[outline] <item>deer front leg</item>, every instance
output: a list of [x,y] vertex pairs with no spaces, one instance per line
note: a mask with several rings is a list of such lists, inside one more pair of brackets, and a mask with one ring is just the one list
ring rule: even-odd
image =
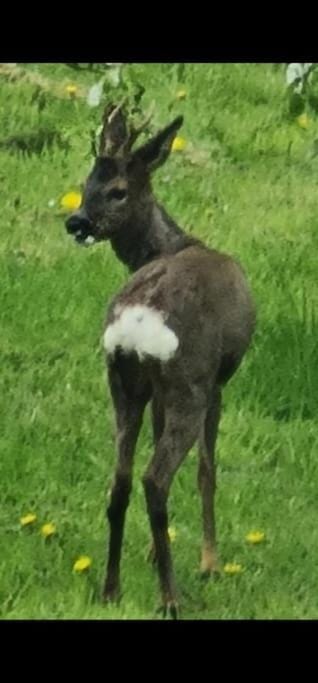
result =
[[201,412],[192,408],[190,413],[166,407],[165,412],[165,426],[161,437],[156,446],[154,456],[148,467],[143,479],[148,513],[153,537],[161,590],[163,612],[165,616],[168,612],[172,618],[177,618],[178,612],[178,606],[168,531],[168,523],[167,502],[170,487],[175,473],[198,436],[200,425]]
[[134,386],[136,395],[131,395],[121,381],[120,375],[114,367],[109,367],[109,376],[112,396],[116,413],[117,431],[117,441],[118,459],[113,486],[111,490],[110,503],[107,509],[110,530],[107,567],[103,596],[106,601],[113,601],[120,598],[120,561],[126,511],[128,506],[132,483],[133,456],[141,425],[144,410],[148,397],[146,391],[138,391],[138,384]]
[[213,391],[200,437],[199,446],[199,455],[198,484],[202,499],[203,538],[200,570],[202,577],[208,577],[211,573],[219,571],[216,546],[215,512],[214,509],[214,498],[216,486],[216,477],[214,455],[221,410],[221,390],[217,385]]

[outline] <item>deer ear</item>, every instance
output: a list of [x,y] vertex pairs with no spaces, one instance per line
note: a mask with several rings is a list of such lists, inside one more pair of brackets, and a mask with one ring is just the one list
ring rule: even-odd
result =
[[177,132],[183,123],[183,116],[178,116],[174,121],[158,133],[152,139],[135,151],[135,156],[142,161],[150,172],[154,171],[164,163],[170,154],[172,144]]

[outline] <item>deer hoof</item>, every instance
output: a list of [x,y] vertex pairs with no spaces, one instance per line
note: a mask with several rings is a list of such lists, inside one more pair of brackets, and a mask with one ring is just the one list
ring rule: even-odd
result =
[[162,605],[158,610],[158,614],[159,612],[161,614],[163,618],[170,618],[176,621],[179,617],[179,608],[178,603],[174,600],[170,600]]
[[200,578],[204,581],[209,580],[207,579],[217,580],[219,579],[221,575],[221,571],[219,567],[217,565],[216,567],[210,568],[203,568],[205,569],[200,568],[199,573]]
[[179,609],[178,604],[174,601],[172,601],[168,603],[167,607],[167,611],[171,619],[176,620],[178,619],[179,613]]
[[119,603],[121,596],[119,585],[114,587],[105,587],[103,591],[102,597],[102,601],[106,604],[111,603]]
[[221,571],[220,566],[216,552],[210,549],[203,548],[200,567],[200,575],[202,579],[214,578],[218,578]]

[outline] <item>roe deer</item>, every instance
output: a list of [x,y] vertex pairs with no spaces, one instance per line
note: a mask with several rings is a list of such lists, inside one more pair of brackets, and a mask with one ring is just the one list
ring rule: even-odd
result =
[[250,344],[255,325],[254,304],[241,267],[230,257],[207,247],[200,241],[186,234],[156,201],[151,188],[151,173],[168,159],[174,138],[184,119],[180,116],[133,152],[132,146],[141,130],[128,125],[122,105],[106,107],[98,154],[85,186],[81,208],[66,221],[66,229],[80,243],[109,240],[117,256],[133,273],[127,284],[114,298],[108,311],[104,340],[110,388],[116,417],[118,460],[107,513],[110,527],[110,534],[104,596],[105,600],[117,600],[120,593],[120,561],[125,517],[132,485],[133,456],[146,404],[151,400],[154,447],[153,455],[143,477],[143,483],[161,589],[163,613],[177,618],[178,606],[168,530],[167,499],[174,475],[197,440],[199,445],[198,485],[202,500],[203,536],[200,570],[205,577],[218,570],[214,505],[216,481],[214,453],[220,417],[222,388],[236,371]]

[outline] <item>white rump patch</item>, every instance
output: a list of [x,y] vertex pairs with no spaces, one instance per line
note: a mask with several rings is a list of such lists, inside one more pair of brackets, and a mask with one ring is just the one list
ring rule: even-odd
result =
[[104,345],[108,354],[112,354],[118,346],[127,353],[136,351],[140,359],[148,355],[163,361],[168,361],[174,354],[179,344],[179,340],[173,331],[165,325],[162,313],[145,305],[139,305],[128,306],[122,309],[115,321],[107,327],[104,336]]

